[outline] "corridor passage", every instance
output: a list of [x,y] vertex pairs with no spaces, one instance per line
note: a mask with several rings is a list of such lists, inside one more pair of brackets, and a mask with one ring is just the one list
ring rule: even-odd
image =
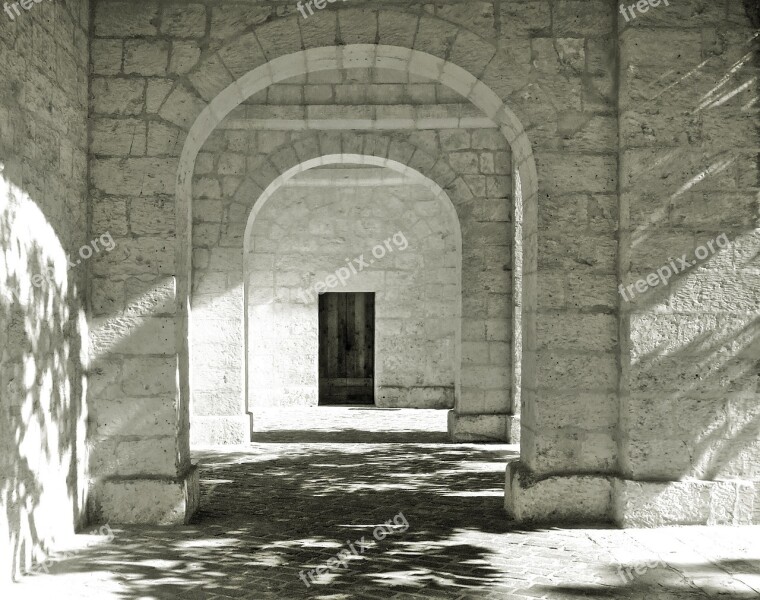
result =
[[[444,411],[382,409],[359,407],[321,407],[257,417],[256,441],[248,446],[194,452],[201,465],[202,505],[192,525],[171,528],[145,527],[113,528],[113,539],[81,535],[68,555],[48,564],[49,574],[31,575],[13,589],[13,598],[140,599],[271,599],[318,598],[326,600],[412,598],[486,599],[495,598],[630,598],[643,599],[760,598],[760,527],[730,528],[702,527],[620,531],[611,527],[520,530],[509,525],[502,510],[505,462],[517,455],[517,446],[446,443]],[[337,564],[312,581],[307,572],[326,565],[343,550],[345,567]],[[374,529],[390,520],[391,526]]]

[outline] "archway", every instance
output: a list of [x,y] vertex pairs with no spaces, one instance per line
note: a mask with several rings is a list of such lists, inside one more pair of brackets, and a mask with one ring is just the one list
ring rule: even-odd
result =
[[[277,178],[257,200],[249,216],[244,241],[244,300],[246,343],[245,353],[247,409],[249,414],[286,408],[317,406],[318,293],[334,291],[340,294],[372,293],[375,315],[372,319],[372,398],[377,407],[452,408],[460,386],[461,310],[461,231],[456,209],[448,195],[437,183],[403,163],[371,155],[338,154],[322,156],[297,164]],[[418,222],[406,223],[403,214],[416,207],[423,213]],[[344,257],[359,257],[354,273],[344,262]],[[439,356],[439,365],[428,364],[431,356]],[[316,180],[327,184],[321,189],[313,187]],[[335,170],[345,164],[359,168]],[[431,302],[438,310],[431,314]],[[330,176],[339,172],[341,180]]]
[[[191,276],[190,236],[191,222],[191,177],[198,152],[212,131],[234,108],[248,97],[274,83],[308,72],[354,67],[373,67],[408,71],[413,74],[430,77],[434,72],[436,80],[460,93],[497,123],[512,149],[514,214],[515,230],[520,232],[521,238],[515,242],[515,258],[523,262],[519,268],[514,268],[514,289],[519,298],[514,304],[514,323],[522,322],[527,335],[534,331],[532,327],[535,290],[536,199],[537,195],[536,173],[531,148],[524,130],[516,117],[496,94],[471,74],[455,64],[419,51],[390,46],[357,44],[341,47],[316,48],[276,58],[248,73],[222,91],[201,113],[191,129],[181,157],[177,180],[178,235],[180,241],[177,260],[178,273],[177,290],[180,303],[179,351],[181,399],[185,412],[189,404],[190,380],[188,335],[189,295]],[[486,420],[479,419],[473,426],[502,435],[509,426],[506,415],[486,415]],[[529,369],[522,377],[520,387],[529,393],[533,388]],[[512,381],[519,381],[521,358],[513,363]],[[513,348],[531,351],[531,345],[516,342]],[[520,393],[513,389],[513,397],[518,398]]]

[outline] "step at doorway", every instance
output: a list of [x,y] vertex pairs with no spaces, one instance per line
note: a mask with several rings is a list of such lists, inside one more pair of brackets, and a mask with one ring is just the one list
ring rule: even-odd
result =
[[374,351],[375,329],[375,292],[355,292],[353,293],[325,293],[319,296],[319,405],[374,405]]

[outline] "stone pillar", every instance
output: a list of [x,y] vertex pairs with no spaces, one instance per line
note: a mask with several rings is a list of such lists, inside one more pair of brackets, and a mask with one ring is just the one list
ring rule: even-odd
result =
[[245,368],[242,248],[216,248],[210,249],[207,269],[196,266],[190,326],[191,330],[192,418],[191,445],[243,444],[250,442],[252,427],[251,416],[247,413],[244,389]]
[[198,481],[196,469],[191,465],[187,437],[187,419],[180,402],[179,356],[183,344],[175,292],[175,220],[172,196],[176,162],[171,160],[113,159],[101,158],[91,161],[93,230],[112,232],[114,249],[92,258],[91,300],[92,304],[90,384],[88,394],[92,420],[92,446],[91,461],[92,491],[89,510],[91,518],[112,523],[186,523],[198,505]]
[[[525,167],[526,148],[513,144],[515,168],[519,173],[523,206],[521,299],[522,367],[516,371],[521,384],[521,458],[508,466],[505,500],[508,515],[519,521],[593,521],[609,519],[611,483],[608,476],[616,470],[615,427],[617,420],[618,355],[615,287],[617,283],[617,144],[613,94],[615,75],[612,5],[594,0],[585,3],[561,2],[543,6],[543,25],[527,33],[534,58],[531,66],[539,80],[519,96],[533,102],[522,109],[529,114],[544,102],[559,108],[542,114],[541,125],[527,132],[537,165],[537,174]],[[509,41],[519,48],[526,34],[505,23],[504,33],[516,37]],[[538,190],[531,184],[537,176]]]
[[760,508],[760,412],[757,401],[757,321],[760,310],[760,279],[756,274],[756,258],[760,244],[757,233],[758,151],[757,115],[747,108],[757,99],[758,85],[746,86],[756,75],[756,31],[741,1],[707,5],[697,10],[694,2],[664,4],[627,22],[620,18],[620,62],[621,244],[620,281],[621,382],[618,439],[620,477],[614,483],[612,502],[613,518],[622,526],[654,526],[674,524],[745,524],[757,522]]
[[461,379],[455,408],[448,414],[448,428],[450,437],[457,442],[516,442],[512,390],[512,320],[513,314],[512,291],[513,232],[511,188],[511,158],[503,134],[497,130],[481,130],[472,133],[472,153],[484,148],[493,151],[500,161],[492,167],[495,175],[485,178],[485,197],[476,197],[480,190],[473,184],[472,215],[461,210],[463,256],[462,261],[462,324]]

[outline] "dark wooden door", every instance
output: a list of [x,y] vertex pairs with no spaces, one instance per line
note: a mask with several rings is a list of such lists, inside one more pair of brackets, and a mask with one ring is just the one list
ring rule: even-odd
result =
[[325,293],[319,296],[319,405],[349,404],[362,405],[374,405],[374,345],[375,293]]

